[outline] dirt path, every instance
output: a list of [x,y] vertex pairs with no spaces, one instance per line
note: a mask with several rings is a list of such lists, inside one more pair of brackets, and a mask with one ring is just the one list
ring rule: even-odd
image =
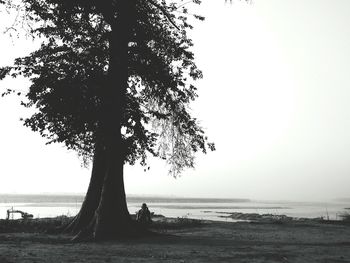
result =
[[350,225],[314,223],[288,223],[284,224],[254,223],[213,223],[207,222],[198,226],[170,228],[166,230],[166,234],[157,237],[97,243],[70,243],[70,236],[26,233],[12,233],[0,234],[0,263],[13,262],[110,262],[247,262],[251,263],[258,262],[298,262],[302,263],[319,262],[350,262]]

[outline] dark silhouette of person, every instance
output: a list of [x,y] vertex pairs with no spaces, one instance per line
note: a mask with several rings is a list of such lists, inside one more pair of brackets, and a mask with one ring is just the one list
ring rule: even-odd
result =
[[151,218],[151,214],[146,204],[147,203],[143,203],[140,210],[137,213],[136,217],[136,221],[141,224],[141,225],[146,227],[148,225],[152,222]]

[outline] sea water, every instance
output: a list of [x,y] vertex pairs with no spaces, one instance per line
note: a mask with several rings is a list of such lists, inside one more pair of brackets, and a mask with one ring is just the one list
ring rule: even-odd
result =
[[[291,217],[316,218],[321,217],[334,220],[340,219],[340,215],[346,212],[350,212],[350,200],[348,199],[325,202],[302,202],[280,201],[271,201],[239,199],[190,198],[164,197],[151,197],[129,196],[127,200],[129,211],[133,215],[139,210],[142,203],[147,203],[150,210],[156,214],[160,214],[169,217],[183,217],[199,219],[222,221],[238,221],[225,217],[231,213],[236,212],[281,215],[286,215]],[[6,218],[6,211],[9,209],[20,210],[28,213],[33,214],[34,218],[55,217],[60,215],[73,216],[79,212],[84,196],[82,195],[0,195],[0,219]],[[12,218],[20,218],[20,214],[14,214]]]

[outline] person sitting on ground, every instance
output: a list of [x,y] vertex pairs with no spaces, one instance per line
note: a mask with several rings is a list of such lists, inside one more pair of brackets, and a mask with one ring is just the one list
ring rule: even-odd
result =
[[143,203],[140,210],[137,213],[136,217],[136,221],[140,223],[145,226],[150,224],[152,222],[151,218],[151,214],[146,204],[147,203]]

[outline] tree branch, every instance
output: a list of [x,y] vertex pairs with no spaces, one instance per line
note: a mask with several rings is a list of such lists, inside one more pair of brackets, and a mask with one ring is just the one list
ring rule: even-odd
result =
[[178,30],[180,30],[180,29],[175,23],[170,15],[166,9],[157,3],[152,0],[147,0],[148,2],[160,10],[167,18],[172,25]]

